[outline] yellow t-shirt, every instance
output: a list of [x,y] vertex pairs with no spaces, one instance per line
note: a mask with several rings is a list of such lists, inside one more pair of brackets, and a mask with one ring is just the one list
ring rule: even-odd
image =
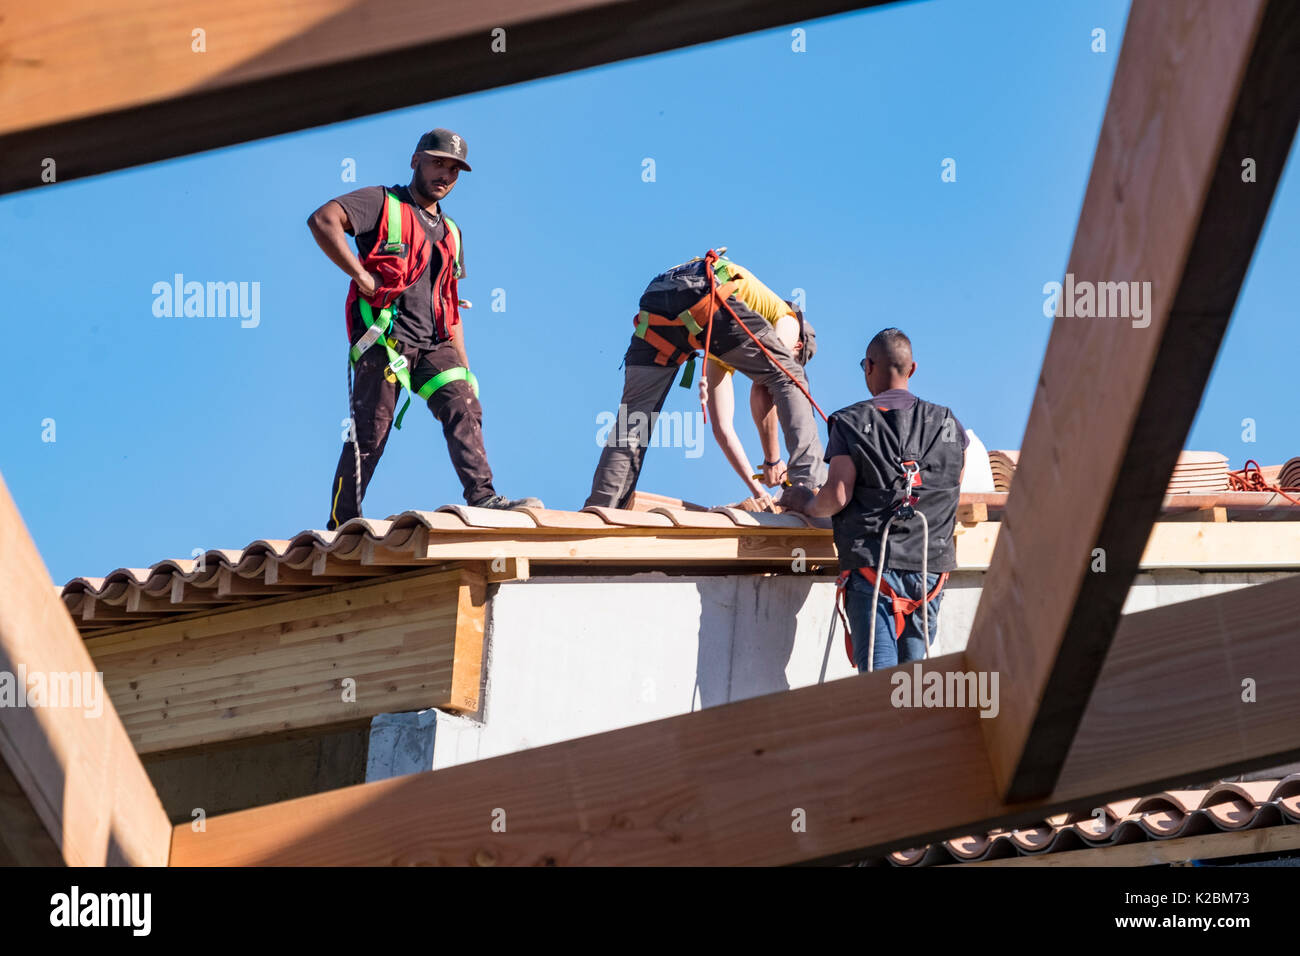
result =
[[[714,267],[720,283],[733,280],[738,281],[738,288],[734,294],[751,310],[766,320],[774,327],[783,316],[794,314],[786,302],[758,279],[748,270],[727,259],[720,259]],[[710,360],[730,375],[735,369],[711,354]]]

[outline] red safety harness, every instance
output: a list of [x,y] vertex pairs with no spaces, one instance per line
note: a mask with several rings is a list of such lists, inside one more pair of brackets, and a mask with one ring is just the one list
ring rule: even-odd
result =
[[[896,641],[901,639],[905,626],[905,618],[920,609],[922,605],[921,599],[908,598],[896,593],[887,581],[880,580],[881,595],[889,599],[894,620]],[[860,573],[874,588],[877,576],[875,570],[869,567],[862,567],[852,571],[842,571],[837,579],[837,610],[845,627],[845,647],[850,663],[855,663],[851,637],[847,620],[842,609],[847,583],[853,573]],[[949,576],[949,572],[942,572],[934,587],[924,599],[925,603],[931,602],[939,595]]]

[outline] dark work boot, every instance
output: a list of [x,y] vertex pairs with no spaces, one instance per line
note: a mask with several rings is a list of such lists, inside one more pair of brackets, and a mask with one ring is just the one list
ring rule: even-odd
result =
[[544,508],[542,501],[534,497],[527,497],[519,499],[509,499],[499,493],[475,503],[471,506],[500,510],[505,510],[529,507],[538,508]]

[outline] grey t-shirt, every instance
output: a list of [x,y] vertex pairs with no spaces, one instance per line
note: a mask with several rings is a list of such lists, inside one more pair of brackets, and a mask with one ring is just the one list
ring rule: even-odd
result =
[[[438,341],[434,316],[434,296],[433,281],[442,268],[440,253],[436,246],[445,236],[446,226],[440,211],[432,217],[413,202],[407,186],[392,186],[388,188],[400,201],[416,205],[416,218],[421,224],[430,242],[434,244],[429,265],[413,285],[403,292],[396,301],[398,312],[394,319],[396,335],[404,344],[419,348],[432,348]],[[344,210],[353,227],[358,256],[364,258],[372,249],[379,236],[385,208],[385,187],[370,186],[334,198]],[[360,321],[355,314],[352,320]]]

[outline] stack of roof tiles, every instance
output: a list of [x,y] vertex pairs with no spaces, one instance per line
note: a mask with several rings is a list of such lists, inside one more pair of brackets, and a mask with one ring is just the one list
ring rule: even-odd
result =
[[1228,490],[1228,457],[1215,452],[1183,451],[1176,462],[1167,487],[1167,494],[1215,494]]
[[988,454],[994,482],[995,491],[1004,493],[1009,491],[1012,477],[1018,462],[1019,450],[991,450]]
[[[1229,466],[1227,457],[1217,452],[1183,451],[1177,460],[1166,490],[1166,495],[1219,494],[1229,490]],[[996,492],[1008,492],[1018,462],[1019,450],[993,450],[988,453]],[[1259,469],[1264,480],[1285,489],[1300,489],[1300,456],[1280,466],[1265,466]]]
[[1289,490],[1300,490],[1300,457],[1293,457],[1279,467],[1277,476],[1274,480],[1279,487]]

